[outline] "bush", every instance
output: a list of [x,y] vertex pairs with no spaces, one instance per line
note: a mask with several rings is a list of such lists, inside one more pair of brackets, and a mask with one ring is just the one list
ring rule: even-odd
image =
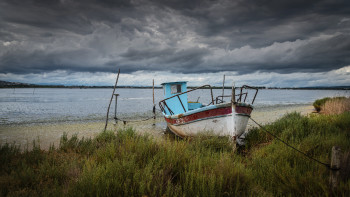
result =
[[326,101],[330,100],[332,98],[326,97],[325,98],[319,99],[315,101],[314,101],[313,105],[316,111],[319,112],[321,111],[321,107],[326,103]]

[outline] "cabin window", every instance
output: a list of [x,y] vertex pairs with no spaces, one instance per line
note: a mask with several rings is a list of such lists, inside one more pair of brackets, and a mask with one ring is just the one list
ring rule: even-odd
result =
[[181,93],[182,92],[181,89],[181,84],[175,84],[177,85],[172,85],[171,88],[171,94]]

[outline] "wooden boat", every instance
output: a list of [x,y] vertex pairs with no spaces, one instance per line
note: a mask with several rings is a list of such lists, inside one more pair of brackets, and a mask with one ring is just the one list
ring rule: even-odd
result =
[[[187,82],[183,81],[178,82],[162,83],[165,99],[159,102],[159,105],[161,109],[168,126],[169,130],[178,136],[183,137],[190,136],[194,136],[201,133],[208,133],[214,135],[223,136],[238,137],[243,134],[246,128],[248,120],[253,109],[252,103],[253,104],[258,92],[257,88],[246,86],[241,87],[240,93],[236,95],[235,92],[235,87],[232,87],[232,93],[228,96],[220,95],[214,100],[212,89],[210,85],[206,85],[196,88],[187,91]],[[211,95],[210,102],[207,106],[199,102],[188,102],[188,93],[199,89],[207,89]],[[251,103],[245,103],[248,93],[247,89],[255,89],[255,94]],[[231,97],[230,102],[224,102],[224,97]]]

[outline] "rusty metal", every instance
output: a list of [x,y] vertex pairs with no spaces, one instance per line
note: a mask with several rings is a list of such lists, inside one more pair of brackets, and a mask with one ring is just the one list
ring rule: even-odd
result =
[[255,100],[259,89],[255,87],[244,85],[241,87],[241,92],[243,88],[249,89],[253,89],[256,90],[255,94],[253,98],[253,100],[251,104],[253,104]]
[[164,111],[164,109],[162,105],[161,104],[160,102],[159,104],[159,108],[160,106],[161,111]]
[[231,97],[231,95],[221,95],[223,96],[220,95],[218,96],[217,96],[215,100],[216,100],[216,104],[220,104],[218,103],[220,97],[221,99],[220,100],[222,101],[220,103],[222,103],[224,102],[223,98],[226,97]]

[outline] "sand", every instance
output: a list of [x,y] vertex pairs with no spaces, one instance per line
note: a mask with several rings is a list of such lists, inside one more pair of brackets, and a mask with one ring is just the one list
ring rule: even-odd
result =
[[[94,122],[78,122],[35,124],[4,125],[0,125],[0,144],[8,143],[18,145],[23,149],[27,148],[31,149],[34,140],[38,141],[41,148],[46,150],[52,145],[58,147],[61,136],[65,132],[69,136],[76,134],[81,138],[83,137],[88,138],[96,136],[103,130],[105,123],[104,121],[98,121]],[[286,106],[276,106],[263,108],[259,108],[253,111],[252,118],[256,121],[262,124],[266,124],[274,121],[280,118],[284,115],[291,112],[298,112],[305,116],[313,112],[313,107],[309,105],[299,105],[297,106],[293,105],[289,106]],[[118,129],[131,127],[140,133],[148,133],[156,137],[161,137],[166,126],[163,118],[161,116],[155,120],[150,120],[142,122],[130,122],[124,125],[124,123],[119,121],[116,125],[113,120],[109,122],[108,129],[117,131]],[[252,127],[256,127],[256,125],[249,119],[247,130]]]

